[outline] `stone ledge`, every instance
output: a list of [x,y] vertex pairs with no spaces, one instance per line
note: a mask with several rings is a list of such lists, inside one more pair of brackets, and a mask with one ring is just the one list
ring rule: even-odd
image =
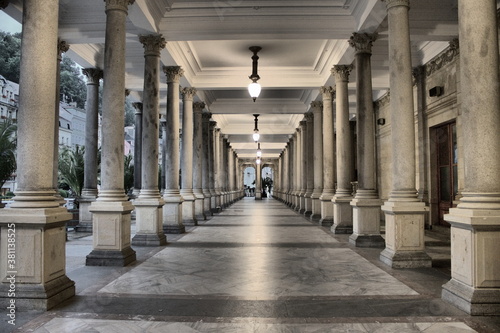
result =
[[118,250],[93,250],[86,258],[86,266],[126,266],[132,262],[136,261],[136,253],[130,246],[120,251]]

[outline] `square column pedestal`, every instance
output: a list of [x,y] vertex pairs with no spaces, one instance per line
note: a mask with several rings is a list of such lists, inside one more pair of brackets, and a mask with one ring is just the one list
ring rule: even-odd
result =
[[331,195],[323,195],[319,198],[321,205],[321,218],[318,223],[322,226],[327,227],[331,227],[333,224],[333,201],[332,203],[333,194]]
[[445,215],[445,220],[451,223],[451,280],[443,285],[442,299],[472,315],[498,315],[500,311],[500,210],[490,210],[451,208],[449,214]]
[[385,212],[386,223],[385,234],[386,248],[380,253],[380,260],[386,264],[393,268],[409,268],[432,267],[432,259],[425,253],[424,230],[424,222],[427,209],[424,202],[404,201],[395,201],[397,202],[386,201],[381,210]]
[[84,197],[80,198],[79,203],[79,224],[74,228],[78,232],[92,232],[93,228],[92,214],[90,211],[90,207],[92,202],[96,201],[96,196],[92,197]]
[[[75,295],[75,289],[74,282],[67,277],[65,272],[66,256],[65,246],[66,240],[66,232],[65,223],[72,218],[65,208],[59,208],[31,209],[3,208],[0,212],[0,270],[0,305],[4,313],[8,313],[13,300],[17,310],[39,310],[46,311]],[[9,297],[9,293],[13,293],[11,285],[15,286],[14,290],[15,296]]]
[[319,199],[320,195],[313,193],[311,196],[312,211],[310,217],[309,217],[312,222],[319,222],[319,221],[321,218],[321,202]]
[[135,208],[130,201],[96,201],[91,204],[90,210],[93,214],[93,251],[86,257],[86,266],[126,266],[136,260],[136,252],[130,247],[131,237],[131,211]]
[[378,199],[361,199],[355,198],[350,202],[353,212],[353,233],[349,238],[349,242],[357,247],[366,247],[385,248],[385,242],[380,233],[380,228],[381,208],[382,200]]
[[333,204],[333,219],[334,223],[331,228],[331,231],[335,234],[351,234],[353,231],[353,219],[352,208],[350,203],[353,198],[351,196],[341,197],[334,196],[332,200]]
[[167,242],[165,234],[163,232],[163,207],[164,203],[163,199],[153,199],[155,198],[144,199],[138,198],[140,199],[134,200],[134,204],[136,213],[136,224],[137,228],[135,236],[132,239],[132,245],[143,246],[158,246],[165,245]]
[[165,203],[163,207],[163,230],[165,234],[181,234],[185,232],[185,227],[182,221],[182,206],[183,198],[180,195],[176,196],[162,196]]

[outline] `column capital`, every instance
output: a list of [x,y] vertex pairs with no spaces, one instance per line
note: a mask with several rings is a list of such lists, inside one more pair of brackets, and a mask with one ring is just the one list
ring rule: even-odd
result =
[[329,86],[324,86],[320,88],[320,93],[322,94],[323,100],[327,99],[331,99],[332,97],[333,91],[334,93],[333,87]]
[[140,35],[138,40],[142,43],[145,50],[145,56],[160,56],[160,51],[166,46],[166,42],[165,38],[161,35]]
[[184,100],[192,100],[197,91],[196,88],[192,87],[185,87],[181,89],[181,92],[183,95]]
[[9,4],[9,0],[0,0],[0,9],[2,9],[6,8]]
[[312,101],[310,104],[313,111],[314,112],[318,111],[321,112],[321,110],[323,107],[323,102],[321,101]]
[[[305,126],[306,126],[307,122],[305,119],[303,121],[302,119],[299,123],[299,128],[300,126],[302,130]],[[299,129],[300,128],[296,129],[299,130]]]
[[205,102],[194,102],[193,105],[194,112],[202,112],[206,105],[205,106]]
[[131,90],[126,88],[124,91],[125,95],[125,97],[129,96],[131,91]]
[[171,82],[175,82],[178,83],[183,75],[185,71],[180,67],[182,66],[165,66],[164,65],[163,70],[166,75],[167,79],[167,83]]
[[91,84],[95,85],[97,84],[98,86],[100,79],[104,78],[103,77],[103,72],[101,69],[97,68],[85,68],[81,70],[83,71],[82,72],[87,78],[87,85],[91,85]]
[[335,77],[337,82],[340,81],[348,81],[350,73],[354,66],[350,65],[334,65],[332,69],[331,68],[331,72]]
[[121,10],[127,12],[128,12],[128,5],[132,5],[135,1],[136,0],[104,0],[106,4],[106,11],[111,10]]
[[349,42],[350,46],[354,48],[356,52],[356,54],[362,53],[371,54],[372,52],[372,45],[373,43],[376,39],[378,35],[375,33],[376,34],[360,33],[354,32],[350,38],[348,42]]
[[217,123],[216,121],[211,120],[210,122],[209,120],[209,125],[211,130],[215,130]]
[[409,8],[410,6],[410,1],[408,0],[381,0],[381,1],[386,3],[386,7],[388,11],[391,8],[398,6],[405,6]]
[[203,121],[205,121],[209,122],[212,116],[212,113],[206,110],[205,110],[203,111],[202,112],[202,117]]
[[313,121],[314,117],[313,111],[311,110],[305,113],[304,114],[304,118],[306,122],[310,122]]
[[62,59],[62,53],[64,53],[68,51],[70,47],[70,44],[69,44],[65,41],[58,38],[58,52],[57,50],[58,56],[58,61],[61,61]]
[[141,102],[135,102],[133,103],[132,104],[132,105],[136,111],[135,113],[136,115],[138,114],[142,114],[143,108],[143,103]]

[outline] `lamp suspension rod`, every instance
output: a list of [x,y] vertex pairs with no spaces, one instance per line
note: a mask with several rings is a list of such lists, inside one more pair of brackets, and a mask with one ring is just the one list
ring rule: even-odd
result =
[[257,82],[260,78],[260,76],[258,74],[258,62],[259,56],[258,58],[257,54],[262,48],[259,46],[253,46],[249,47],[249,50],[253,52],[252,61],[253,59],[252,66],[252,73],[249,77],[253,82]]

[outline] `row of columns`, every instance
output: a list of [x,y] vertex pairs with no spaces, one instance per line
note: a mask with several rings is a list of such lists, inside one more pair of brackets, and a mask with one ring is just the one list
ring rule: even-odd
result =
[[[336,87],[321,87],[322,102],[312,102],[310,111],[305,114],[306,122],[312,116],[314,125],[310,129],[301,122],[297,132],[292,136],[279,158],[280,176],[274,193],[276,197],[323,226],[330,226],[333,233],[350,233],[349,241],[358,247],[384,247],[379,260],[394,268],[431,267],[433,261],[425,251],[424,232],[424,218],[428,209],[418,196],[416,188],[415,129],[409,25],[409,0],[386,0],[389,29],[389,68],[391,100],[390,109],[392,128],[392,189],[385,203],[378,196],[376,177],[375,124],[372,92],[370,55],[375,35],[354,33],[349,42],[355,48],[356,88],[357,178],[353,173],[353,150],[349,121],[347,83],[352,66],[336,65],[331,71],[336,80]],[[460,43],[467,46],[460,55],[461,108],[464,138],[478,138],[464,145],[465,180],[463,197],[444,219],[451,224],[452,279],[443,286],[443,299],[471,314],[495,314],[500,310],[500,278],[497,253],[500,239],[500,184],[500,131],[498,71],[490,69],[498,68],[498,35],[491,33],[491,27],[496,25],[496,1],[490,0],[480,4],[473,1],[462,1],[459,5]],[[385,241],[380,234],[380,212],[385,214]],[[307,184],[308,179],[313,179],[313,190],[309,193]],[[351,183],[355,178],[358,182],[354,197]],[[335,99],[335,130],[334,130],[332,95]],[[314,157],[308,156],[308,148],[314,152]],[[482,48],[485,42],[492,48]],[[313,168],[307,164],[313,160]],[[308,199],[311,203],[309,213]]]

